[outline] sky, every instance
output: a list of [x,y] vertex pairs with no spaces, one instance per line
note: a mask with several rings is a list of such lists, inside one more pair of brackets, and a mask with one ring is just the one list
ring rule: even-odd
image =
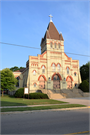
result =
[[[90,13],[89,15],[90,1],[88,0],[59,0],[53,1],[55,0],[45,1],[38,1],[33,0],[33,1],[29,0],[23,1],[24,0],[12,1],[2,0],[0,3],[0,12],[1,10],[0,17],[0,38],[0,42],[3,42],[13,44],[22,45],[31,47],[40,48],[40,46],[41,40],[45,33],[48,25],[50,21],[49,15],[51,14],[53,16],[52,20],[57,29],[60,34],[61,31],[64,39],[64,50],[69,57],[72,57],[72,59],[79,60],[79,65],[81,66],[89,61],[90,61],[90,57],[88,57],[77,55],[69,54],[67,53],[72,53],[86,55],[90,55],[90,44],[89,46],[90,40],[89,41],[90,32],[89,34],[90,28]],[[16,66],[21,67],[25,67],[27,61],[29,57],[29,55],[33,56],[37,56],[37,54],[41,54],[41,50],[39,49],[23,48],[25,47],[13,46],[4,44],[0,44],[0,69],[9,68]]]

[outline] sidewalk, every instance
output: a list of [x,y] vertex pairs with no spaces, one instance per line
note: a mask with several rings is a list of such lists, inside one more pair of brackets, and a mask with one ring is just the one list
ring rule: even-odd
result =
[[49,106],[58,105],[62,105],[71,104],[69,103],[64,103],[60,104],[48,104],[36,105],[32,105],[20,106],[4,106],[0,107],[0,109],[5,108],[13,108],[26,107],[31,107],[44,106]]
[[[4,106],[0,107],[0,109],[5,108],[22,108],[27,107],[25,108],[30,107],[44,106],[47,106],[60,105],[76,104],[79,104],[86,105],[86,107],[79,107],[67,108],[57,109],[53,109],[39,110],[26,111],[21,111],[23,112],[30,112],[43,111],[58,111],[71,110],[84,109],[89,109],[90,107],[90,99],[88,98],[67,98],[65,99],[57,99],[55,100],[65,101],[63,102],[67,102],[69,103],[55,104],[47,104],[37,105],[33,105],[19,106]],[[14,112],[1,112],[1,114],[12,113],[17,113],[22,112],[20,111],[16,111]]]
[[84,97],[80,98],[71,98],[59,99],[55,99],[59,101],[69,102],[69,104],[80,104],[88,106],[90,106],[90,97]]

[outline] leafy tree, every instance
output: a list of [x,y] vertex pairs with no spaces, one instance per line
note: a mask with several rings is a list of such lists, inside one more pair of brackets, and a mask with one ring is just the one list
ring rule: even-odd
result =
[[20,67],[20,68],[16,66],[13,67],[11,67],[10,70],[13,71],[13,72],[21,69],[25,67]]
[[80,89],[84,92],[89,92],[89,85],[88,81],[84,80],[79,86]]
[[17,80],[14,76],[12,72],[9,68],[6,68],[2,70],[1,73],[1,83],[2,97],[3,95],[3,90],[6,89],[10,90],[11,91],[15,90],[15,86],[17,82]]
[[24,67],[20,67],[19,69],[26,68]]
[[13,67],[9,69],[14,72],[15,71],[20,69],[16,66]]
[[89,66],[90,62],[89,62],[84,65],[80,67],[80,72],[82,81],[87,80],[89,83]]

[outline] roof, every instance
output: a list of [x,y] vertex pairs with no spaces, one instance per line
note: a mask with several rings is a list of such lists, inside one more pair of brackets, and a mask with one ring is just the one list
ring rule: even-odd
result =
[[27,68],[22,68],[22,69],[14,71],[15,72],[22,72]]
[[44,39],[43,37],[41,42],[43,42],[46,38],[49,39],[61,40],[64,41],[63,37],[61,33],[59,35],[59,33],[55,26],[53,22],[50,22],[47,28],[47,30],[44,36]]

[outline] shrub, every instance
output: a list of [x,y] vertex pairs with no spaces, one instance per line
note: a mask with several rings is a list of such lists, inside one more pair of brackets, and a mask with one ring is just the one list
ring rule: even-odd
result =
[[89,85],[88,81],[84,80],[79,86],[78,88],[79,88],[84,92],[89,92]]
[[14,96],[17,98],[23,98],[24,92],[24,88],[20,88],[15,92]]
[[29,95],[29,99],[48,99],[48,98],[47,94],[41,93],[30,93]]
[[[41,93],[30,93],[29,95],[29,99],[48,99],[48,98],[47,94]],[[19,89],[15,92],[14,97],[19,98],[23,98],[24,92],[24,88],[21,88]],[[28,95],[26,93],[24,97],[27,99],[28,99]]]

